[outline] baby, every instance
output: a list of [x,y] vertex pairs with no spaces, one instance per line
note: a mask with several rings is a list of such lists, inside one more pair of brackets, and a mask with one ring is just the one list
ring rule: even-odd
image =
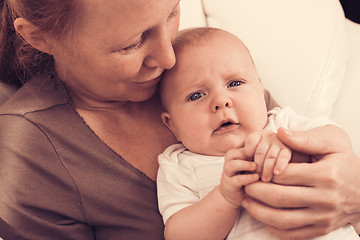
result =
[[[288,107],[282,109],[278,108],[267,111],[264,95],[264,89],[260,82],[254,63],[246,46],[235,36],[220,29],[206,28],[195,28],[181,33],[173,44],[177,61],[175,66],[164,74],[160,84],[160,93],[163,105],[166,110],[161,116],[164,123],[173,133],[181,144],[172,145],[159,156],[158,189],[159,208],[165,223],[165,238],[192,239],[277,239],[266,231],[265,226],[248,215],[241,207],[241,202],[245,195],[243,186],[260,180],[267,182],[284,171],[292,156],[292,151],[277,138],[276,131],[281,127],[297,130],[304,130],[319,127],[325,127],[330,131],[337,127],[329,120],[322,118],[312,120],[298,115]],[[350,225],[317,239],[359,239]]]

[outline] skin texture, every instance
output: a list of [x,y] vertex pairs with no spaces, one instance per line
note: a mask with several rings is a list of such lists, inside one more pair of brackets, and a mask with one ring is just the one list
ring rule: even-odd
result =
[[[259,182],[246,186],[245,190],[248,195],[242,204],[252,216],[268,225],[268,231],[282,239],[306,239],[324,234],[343,226],[347,223],[352,223],[356,230],[359,219],[360,204],[358,200],[360,196],[355,183],[360,181],[358,170],[360,166],[360,159],[351,152],[351,145],[347,136],[341,129],[329,126],[326,128],[319,128],[308,131],[291,132],[280,129],[278,133],[279,138],[286,144],[297,151],[314,155],[315,163],[290,164],[283,174],[275,177],[273,181],[276,183],[293,186],[291,187],[276,184]],[[289,209],[280,209],[285,207]]]

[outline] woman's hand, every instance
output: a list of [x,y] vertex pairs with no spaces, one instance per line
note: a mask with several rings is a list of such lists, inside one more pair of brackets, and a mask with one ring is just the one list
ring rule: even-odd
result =
[[258,182],[246,186],[245,190],[248,195],[244,200],[242,204],[251,215],[258,220],[265,223],[271,233],[283,239],[303,239],[323,235],[351,222],[355,226],[360,220],[360,191],[358,187],[360,182],[360,159],[352,152],[347,135],[340,129],[333,126],[300,132],[290,132],[280,129],[278,133],[279,138],[293,150],[313,155],[318,160],[314,163],[298,163],[290,164],[283,174],[274,177],[273,182],[279,184]]

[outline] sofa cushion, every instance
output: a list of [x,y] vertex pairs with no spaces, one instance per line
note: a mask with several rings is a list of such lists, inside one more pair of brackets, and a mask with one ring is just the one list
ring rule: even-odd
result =
[[[248,47],[253,57],[263,84],[281,105],[291,105],[298,113],[310,116],[323,115],[330,116],[334,104],[336,100],[343,81],[346,69],[347,53],[347,41],[345,29],[345,20],[341,6],[338,0],[300,0],[296,1],[280,0],[229,0],[223,1],[203,0],[202,5],[207,25],[224,29],[229,31],[240,37]],[[188,9],[186,2],[199,2],[195,0],[182,0],[182,18],[195,19],[200,18]],[[183,27],[191,27],[191,22],[187,22]],[[197,19],[192,26],[199,26]]]
[[360,24],[355,23],[348,20],[347,23],[347,30],[349,38],[349,47],[352,51],[349,51],[349,57],[346,78],[333,112],[331,118],[341,126],[347,131],[351,139],[353,146],[354,152],[360,156],[360,129],[359,125],[360,121],[360,113],[359,109],[360,97],[360,71],[359,67],[360,61]]

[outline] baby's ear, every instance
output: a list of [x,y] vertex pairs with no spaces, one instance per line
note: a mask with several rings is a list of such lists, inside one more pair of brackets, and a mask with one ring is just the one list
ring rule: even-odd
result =
[[[170,114],[167,112],[163,112],[161,115],[162,122],[169,128],[176,138],[177,138],[175,128],[174,128],[172,120]],[[178,139],[177,139],[178,141],[180,140]]]

